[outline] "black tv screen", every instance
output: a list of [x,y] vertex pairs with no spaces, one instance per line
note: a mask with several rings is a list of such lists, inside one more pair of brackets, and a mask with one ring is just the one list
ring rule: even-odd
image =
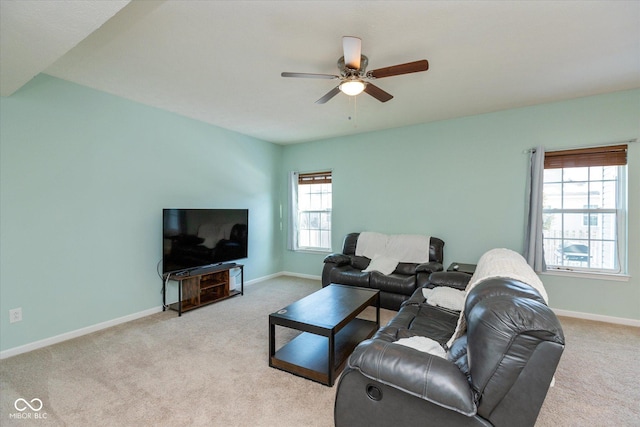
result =
[[163,209],[163,274],[178,272],[237,260],[248,257],[248,209]]

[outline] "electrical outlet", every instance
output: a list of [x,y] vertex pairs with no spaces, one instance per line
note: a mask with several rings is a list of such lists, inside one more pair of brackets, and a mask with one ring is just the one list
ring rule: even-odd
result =
[[10,323],[14,323],[17,322],[22,321],[22,307],[14,309],[9,310]]

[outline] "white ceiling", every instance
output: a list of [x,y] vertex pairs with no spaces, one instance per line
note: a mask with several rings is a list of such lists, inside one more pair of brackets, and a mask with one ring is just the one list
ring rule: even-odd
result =
[[[8,97],[40,72],[268,141],[287,144],[453,118],[640,87],[640,1],[147,1],[51,1],[1,0],[0,5],[0,93]],[[369,70],[428,58],[431,68],[425,72],[376,80],[376,85],[395,96],[385,104],[363,93],[354,100],[341,93],[324,105],[313,103],[337,84],[330,80],[281,78],[281,71],[336,74],[343,34],[361,37],[363,54],[369,57]]]

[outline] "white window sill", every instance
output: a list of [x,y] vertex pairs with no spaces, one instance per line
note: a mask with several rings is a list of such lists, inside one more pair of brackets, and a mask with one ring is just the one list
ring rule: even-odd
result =
[[332,250],[328,249],[312,248],[300,248],[293,251],[299,253],[321,254],[328,254],[332,253]]
[[565,270],[555,269],[550,269],[540,274],[545,275],[555,276],[570,277],[576,277],[589,279],[604,280],[613,281],[628,282],[631,276],[624,274],[602,273],[590,272]]

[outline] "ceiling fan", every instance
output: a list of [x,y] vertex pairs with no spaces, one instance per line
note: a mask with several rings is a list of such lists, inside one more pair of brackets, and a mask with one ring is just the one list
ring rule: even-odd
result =
[[336,62],[341,75],[306,73],[282,72],[280,76],[285,77],[326,79],[339,79],[341,83],[315,102],[319,104],[324,104],[340,92],[353,96],[365,92],[381,102],[386,102],[392,99],[392,95],[376,86],[367,80],[375,79],[424,71],[428,71],[429,65],[427,59],[366,71],[369,59],[361,53],[361,38],[344,35],[343,40],[344,55]]

